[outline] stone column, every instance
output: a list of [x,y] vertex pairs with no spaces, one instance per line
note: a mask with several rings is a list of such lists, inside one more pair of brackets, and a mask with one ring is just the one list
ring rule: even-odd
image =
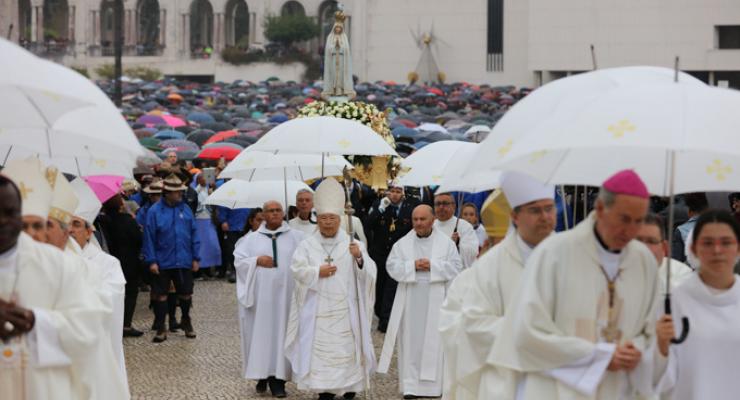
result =
[[75,43],[76,41],[75,29],[76,11],[76,6],[73,5],[68,7],[68,32],[67,36],[70,43]]
[[37,34],[36,38],[37,42],[43,43],[44,41],[44,23],[43,6],[37,6],[36,9],[37,9],[36,13],[37,17]]
[[160,9],[159,34],[159,43],[162,47],[166,46],[166,42],[167,34],[166,36],[167,24],[167,15],[166,10],[162,9]]
[[31,10],[31,31],[30,36],[28,39],[32,42],[36,42],[38,37],[38,27],[37,20],[38,16],[37,11],[38,13],[38,7],[32,5]]

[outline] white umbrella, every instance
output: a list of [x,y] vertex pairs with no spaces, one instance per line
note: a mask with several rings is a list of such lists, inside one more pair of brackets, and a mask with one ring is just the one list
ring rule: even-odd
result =
[[[250,181],[263,180],[278,180],[282,179],[304,181],[321,177],[322,156],[318,154],[275,154],[271,152],[255,151],[243,151],[220,173],[219,178],[237,178]],[[325,176],[341,176],[345,167],[352,168],[352,165],[341,156],[325,156],[324,161]]]
[[414,129],[418,130],[416,131],[432,132],[436,132],[449,133],[448,130],[441,125],[434,123],[423,123]]
[[0,64],[0,90],[3,94],[0,98],[0,128],[39,127],[49,127],[60,117],[70,111],[93,103],[79,94],[85,89],[75,87],[74,83],[66,80],[64,74],[60,75],[54,63],[39,58],[17,45],[4,39],[0,38],[0,52],[4,61]]
[[248,147],[245,151],[265,151],[279,153],[313,153],[329,155],[358,155],[377,156],[388,155],[397,156],[397,154],[389,144],[369,127],[357,121],[327,116],[298,118],[282,123],[265,134],[260,140]]
[[491,132],[491,128],[485,125],[474,125],[467,130],[464,135],[468,139],[473,140],[478,143],[485,139]]
[[[286,187],[282,180],[264,181],[256,181],[250,182],[238,179],[233,179],[225,183],[210,195],[206,200],[206,204],[215,205],[231,208],[246,208],[261,207],[267,201],[275,201],[284,198]],[[287,200],[289,205],[294,205],[297,192],[303,189],[311,190],[309,186],[302,182],[294,181],[287,181]]]
[[[399,183],[404,186],[423,186],[438,185],[442,183],[446,176],[460,174],[461,166],[460,160],[469,159],[475,152],[478,145],[474,143],[458,141],[439,141],[430,144],[415,152],[402,161],[402,170],[409,168],[408,172],[399,178]],[[465,191],[470,191],[463,189],[459,189]]]
[[515,169],[549,183],[599,186],[608,176],[621,169],[632,168],[642,177],[651,193],[663,196],[687,192],[736,190],[740,185],[740,112],[740,91],[687,84],[668,83],[626,88],[606,93],[583,107],[577,115],[550,118],[542,122],[537,129],[513,145],[495,166],[502,169]]
[[[658,67],[635,66],[598,70],[553,81],[536,90],[515,104],[497,123],[483,142],[476,156],[469,162],[462,177],[468,179],[476,174],[484,174],[489,171],[495,171],[497,165],[511,150],[515,144],[531,133],[536,132],[537,138],[549,137],[556,139],[556,135],[541,128],[545,121],[552,117],[565,118],[582,113],[583,108],[595,102],[597,98],[609,92],[623,88],[636,87],[658,83],[672,83],[675,76],[674,70]],[[704,83],[685,73],[679,73],[679,80],[682,85],[706,86]]]

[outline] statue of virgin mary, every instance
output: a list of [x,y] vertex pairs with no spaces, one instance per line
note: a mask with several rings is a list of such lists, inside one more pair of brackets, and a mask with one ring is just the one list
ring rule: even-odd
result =
[[331,31],[327,37],[325,48],[324,61],[324,72],[322,97],[326,99],[334,97],[344,97],[351,99],[355,97],[356,93],[353,88],[352,65],[349,42],[348,38],[345,32],[344,22],[346,18],[342,10],[335,12],[335,22]]

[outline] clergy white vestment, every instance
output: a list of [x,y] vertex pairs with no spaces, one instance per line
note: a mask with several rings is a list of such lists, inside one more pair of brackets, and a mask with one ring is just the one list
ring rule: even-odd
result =
[[467,268],[471,266],[477,257],[479,249],[479,242],[477,234],[471,224],[464,220],[453,216],[446,221],[441,221],[437,219],[434,222],[434,229],[443,233],[450,238],[457,227],[459,238],[459,243],[458,248],[463,264],[463,268]]
[[[518,391],[519,399],[632,399],[638,394],[647,395],[652,391],[652,366],[651,347],[654,342],[658,289],[657,266],[655,258],[643,244],[633,240],[618,254],[606,255],[595,234],[595,218],[594,213],[572,230],[548,238],[535,249],[526,264],[519,288],[514,295],[487,362],[526,373]],[[615,344],[606,342],[604,329],[608,327],[609,303],[607,276],[615,280],[614,313],[613,321],[621,332],[621,343],[631,341],[643,354],[638,367],[629,373],[623,371],[612,372],[606,370],[615,348]]]
[[[358,239],[364,244],[367,249],[368,244],[367,239],[364,233],[364,228],[362,223],[360,219],[356,216],[352,216],[352,226],[353,232],[356,236],[357,234],[356,239]],[[345,214],[340,217],[340,226],[346,233],[348,228],[347,217]]]
[[[675,288],[691,277],[694,271],[686,264],[674,259],[670,259],[671,272],[671,289]],[[666,274],[668,257],[664,257],[658,271],[659,282],[660,286],[660,294],[665,296],[666,290]]]
[[[510,305],[524,270],[524,263],[533,250],[521,238],[515,230],[506,236],[503,240],[475,261],[464,283],[454,280],[453,287],[462,294],[457,299],[448,297],[443,306],[446,318],[441,326],[449,326],[443,333],[447,360],[455,360],[456,365],[449,365],[446,369],[450,375],[445,376],[446,393],[448,399],[464,399],[513,398],[516,390],[515,373],[510,370],[488,364],[487,359],[500,330],[505,312]],[[463,283],[465,288],[458,288]]]
[[[25,385],[23,389],[11,369],[0,368],[0,399],[14,399],[24,390],[26,399],[74,400],[93,398],[89,380],[85,379],[83,369],[89,361],[89,353],[103,335],[103,323],[109,318],[110,310],[104,306],[84,276],[85,272],[76,261],[52,246],[36,242],[24,233],[20,234],[16,248],[0,255],[0,297],[7,300],[16,292],[19,306],[31,309],[35,316],[35,325],[32,331],[20,339],[28,360],[25,370]],[[106,380],[111,375],[101,371],[100,383],[109,385],[104,395],[100,393],[97,398],[123,398],[121,391],[129,392],[116,380]],[[106,366],[115,371],[117,367],[109,347],[110,363]]]
[[[242,356],[243,378],[256,380],[265,379],[271,376],[283,380],[290,380],[290,366],[284,352],[285,336],[291,297],[294,285],[290,267],[294,251],[304,237],[302,232],[293,229],[285,222],[275,231],[268,229],[263,222],[256,232],[252,232],[237,243],[234,252],[234,262],[237,280],[236,285],[239,313]],[[261,256],[273,257],[273,235],[277,254],[277,266],[269,268],[257,266],[257,258]]]
[[128,387],[128,382],[124,356],[122,336],[123,328],[125,289],[126,281],[122,271],[122,268],[118,259],[104,252],[91,241],[82,250],[82,256],[93,263],[95,267],[100,269],[103,284],[107,289],[111,297],[112,303],[112,314],[109,323],[111,342],[114,354],[117,359],[126,387]]
[[[293,371],[293,379],[301,390],[310,390],[314,392],[330,392],[340,395],[346,392],[359,392],[365,387],[363,365],[369,375],[375,370],[375,358],[370,329],[375,290],[376,266],[363,245],[356,241],[361,249],[364,261],[361,270],[349,250],[350,238],[341,228],[333,238],[323,237],[318,231],[301,242],[295,252],[291,267],[295,283],[286,338],[286,352]],[[337,268],[335,275],[319,278],[319,267],[327,262],[328,257]],[[361,353],[366,358],[362,362]],[[359,300],[356,294],[359,287]]]
[[[386,373],[391,359],[397,336],[400,335],[398,364],[399,368],[399,388],[401,393],[422,396],[438,396],[442,394],[444,360],[438,327],[439,323],[440,310],[446,294],[446,288],[462,269],[462,262],[455,246],[451,239],[434,228],[428,237],[420,238],[413,229],[395,243],[386,262],[386,268],[390,277],[398,282],[396,293],[379,365],[379,372]],[[417,271],[415,265],[416,260],[426,258],[430,261],[430,271]]]
[[[102,335],[98,339],[88,350],[86,358],[81,367],[80,377],[91,390],[88,398],[93,399],[100,398],[104,393],[107,399],[130,399],[127,381],[127,374],[121,371],[120,351],[123,347],[117,347],[111,339],[116,336],[112,329],[114,322],[115,293],[107,280],[111,275],[109,270],[100,266],[95,262],[83,256],[81,248],[73,239],[69,238],[64,254],[78,265],[83,274],[86,284],[94,290],[106,312],[105,318],[101,322]],[[120,338],[115,340],[122,340],[122,321],[121,319]]]
[[667,398],[674,400],[693,400],[697,399],[730,400],[737,399],[740,394],[740,379],[738,379],[740,368],[740,276],[735,275],[735,283],[729,290],[719,291],[704,284],[698,274],[694,274],[672,292],[673,319],[677,334],[681,329],[681,318],[687,316],[690,321],[690,332],[685,342],[679,345],[671,345],[669,349],[668,365],[659,385],[659,391],[668,394]]
[[299,217],[295,217],[288,222],[291,228],[298,231],[303,232],[305,236],[313,234],[317,229],[317,225],[315,221],[311,222],[308,220],[304,220]]

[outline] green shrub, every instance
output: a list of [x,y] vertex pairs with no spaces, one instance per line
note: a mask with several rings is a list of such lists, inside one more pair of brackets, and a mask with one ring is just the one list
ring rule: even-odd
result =
[[136,67],[125,68],[124,74],[132,78],[137,78],[141,79],[145,81],[153,81],[157,80],[162,77],[162,73],[160,70],[143,66],[134,66]]
[[295,43],[313,39],[319,35],[320,29],[317,23],[310,17],[304,15],[294,14],[296,15],[275,16],[268,15],[265,19],[264,26],[265,32],[265,36],[269,41],[283,45],[285,48],[289,48]]
[[104,64],[95,68],[95,72],[100,78],[108,80],[114,79],[115,75],[115,71],[114,66],[113,64]]

